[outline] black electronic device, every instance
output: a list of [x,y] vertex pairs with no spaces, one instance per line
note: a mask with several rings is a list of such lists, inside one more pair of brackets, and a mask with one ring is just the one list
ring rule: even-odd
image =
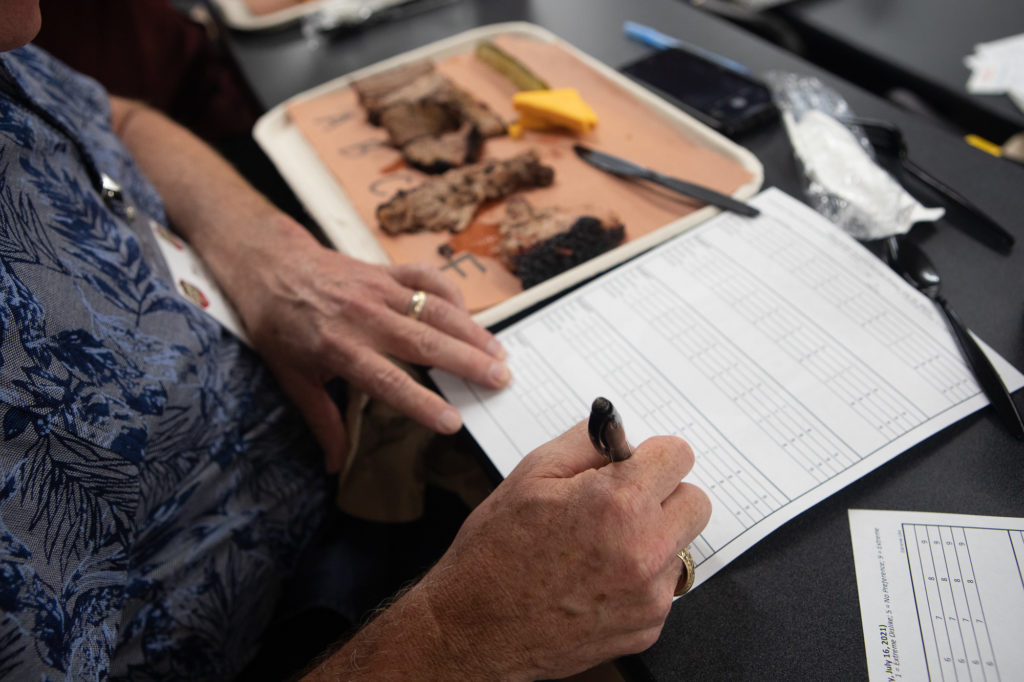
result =
[[752,77],[694,53],[680,48],[667,48],[653,53],[621,68],[622,72],[655,91],[704,123],[730,137],[741,134],[777,118],[777,110],[772,101],[771,93],[765,85]]

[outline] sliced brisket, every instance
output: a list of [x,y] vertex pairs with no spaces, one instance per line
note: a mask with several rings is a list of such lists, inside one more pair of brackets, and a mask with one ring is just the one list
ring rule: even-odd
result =
[[[380,116],[383,111],[392,105],[408,102],[418,102],[425,99],[432,98],[447,107],[446,100],[450,98],[446,93],[453,88],[452,82],[445,76],[435,71],[426,73],[396,89],[363,103],[368,112],[368,120],[375,125],[379,124]],[[445,93],[439,98],[439,93]]]
[[474,163],[479,159],[483,140],[475,125],[466,121],[458,130],[435,136],[423,136],[415,138],[402,147],[402,154],[409,165],[427,173],[438,174],[468,163]]
[[427,59],[407,64],[352,82],[351,87],[356,91],[361,105],[369,109],[376,109],[378,101],[389,93],[394,91],[435,70],[434,64]]
[[[436,136],[458,129],[464,123],[470,123],[475,127],[479,136],[488,137],[503,135],[506,129],[500,118],[489,109],[436,70],[430,61],[421,61],[408,64],[352,83],[362,105],[367,111],[368,120],[374,125],[380,125],[387,130],[391,144],[397,148],[402,148],[411,141],[422,136]],[[416,166],[413,159],[408,160]]]
[[397,148],[401,148],[414,139],[424,136],[435,136],[448,131],[455,130],[459,127],[459,120],[453,116],[449,108],[433,100],[426,99],[414,102],[401,102],[388,107],[381,112],[380,124],[388,133],[391,143]]
[[410,190],[402,190],[386,202],[378,206],[376,213],[381,229],[390,234],[426,230],[460,232],[468,226],[479,207],[486,202],[502,199],[521,189],[551,185],[554,174],[553,169],[540,163],[537,152],[530,150],[506,160],[489,160],[465,167],[451,170],[436,178]]
[[475,100],[465,91],[453,86],[450,91],[439,90],[432,97],[445,100],[448,105],[460,120],[472,122],[484,138],[500,136],[506,134],[506,127],[500,118],[485,105]]

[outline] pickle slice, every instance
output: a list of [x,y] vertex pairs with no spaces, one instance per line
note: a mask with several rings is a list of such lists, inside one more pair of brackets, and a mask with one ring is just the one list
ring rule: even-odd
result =
[[475,52],[479,58],[507,78],[520,90],[526,91],[533,90],[548,90],[548,85],[520,62],[516,59],[489,41],[482,41],[477,44]]

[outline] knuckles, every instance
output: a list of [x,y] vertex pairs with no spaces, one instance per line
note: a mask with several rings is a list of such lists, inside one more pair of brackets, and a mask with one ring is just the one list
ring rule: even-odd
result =
[[616,485],[606,486],[597,497],[607,524],[616,523],[626,527],[636,520],[642,521],[643,512],[646,506],[644,498],[646,492],[633,484],[615,480]]
[[655,436],[644,442],[641,446],[652,450],[647,457],[665,457],[677,459],[686,471],[692,470],[695,460],[695,454],[687,441],[677,436]]
[[598,487],[585,497],[587,507],[585,523],[597,532],[590,536],[594,546],[592,551],[604,556],[603,560],[620,578],[623,585],[631,586],[636,592],[635,598],[642,604],[657,605],[663,601],[658,586],[666,566],[666,557],[671,554],[672,545],[669,541],[671,535],[664,526],[665,520],[660,513],[660,504],[652,501],[648,492],[634,485],[616,481],[617,485]]
[[404,388],[409,380],[408,376],[397,366],[391,363],[387,363],[375,368],[370,372],[368,389],[371,394],[384,397],[396,395]]
[[427,325],[417,325],[414,331],[410,332],[405,339],[406,346],[414,350],[419,357],[427,360],[431,360],[439,356],[442,349],[441,338],[437,331]]

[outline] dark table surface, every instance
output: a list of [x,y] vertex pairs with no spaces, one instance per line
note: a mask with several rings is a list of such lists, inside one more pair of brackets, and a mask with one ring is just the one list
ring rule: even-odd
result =
[[973,51],[976,44],[1024,33],[1024,2],[1019,0],[826,0],[797,0],[773,10],[773,14],[786,20],[806,41],[810,59],[871,89],[900,87],[914,91],[968,132],[975,132],[1001,144],[1009,135],[1024,130],[1024,114],[1006,95],[977,95],[967,92],[966,85],[971,72],[962,60]]
[[[784,525],[674,606],[659,642],[646,652],[619,662],[628,677],[661,679],[862,679],[867,675],[847,512],[850,508],[915,510],[1024,517],[1024,445],[1008,436],[989,407],[937,434]],[[820,70],[720,20],[672,0],[464,0],[392,22],[374,25],[313,47],[293,28],[262,35],[230,34],[229,44],[262,103],[268,108],[297,93],[352,70],[479,25],[520,19],[542,25],[604,62],[617,67],[646,53],[646,49],[622,36],[622,22],[636,20],[750,65],[758,73],[772,68],[818,75],[842,92],[858,114],[890,120],[904,129],[912,156],[919,164],[954,186],[1024,239],[1024,168],[977,151],[946,132]],[[1007,256],[996,254],[944,219],[934,227],[918,226],[914,231],[944,276],[950,300],[974,330],[1016,366],[1024,365],[1024,244]],[[737,140],[762,160],[767,184],[801,197],[802,184],[784,131],[776,126]]]

